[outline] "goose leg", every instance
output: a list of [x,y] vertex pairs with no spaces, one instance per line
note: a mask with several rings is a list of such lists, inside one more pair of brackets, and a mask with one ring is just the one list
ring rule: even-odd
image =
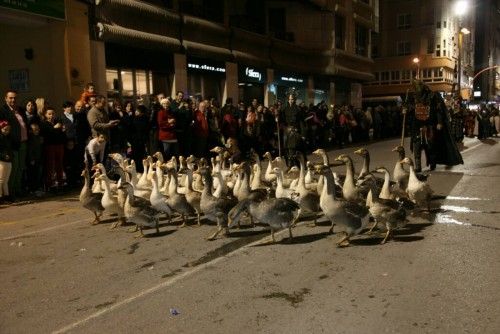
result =
[[276,242],[274,232],[275,234],[274,229],[271,229],[271,238],[273,243],[275,243]]
[[197,212],[197,225],[200,226],[201,226],[201,223],[200,214],[201,213]]
[[289,234],[289,242],[292,243],[293,237],[292,232],[291,228],[292,229],[291,225],[289,228],[288,226]]
[[97,214],[97,212],[93,212],[95,216],[95,218],[91,223],[91,225],[95,225],[99,223],[100,222],[99,217]]
[[329,233],[331,234],[335,233],[333,231],[335,225],[336,224],[332,222],[331,226],[329,230]]
[[156,234],[158,235],[160,234],[159,225],[159,221],[157,218],[155,226],[156,228]]
[[143,238],[144,236],[143,229],[141,225],[138,225],[139,234],[137,234],[136,233],[135,238]]
[[183,221],[183,224],[179,227],[182,228],[183,228],[187,226],[187,224],[186,220],[185,215],[181,215],[181,217]]
[[374,219],[374,222],[370,229],[369,228],[368,234],[371,234],[376,227],[378,223],[376,219]]
[[388,227],[386,235],[382,242],[381,243],[381,244],[385,244],[387,240],[392,233],[392,230],[393,229],[389,228]]

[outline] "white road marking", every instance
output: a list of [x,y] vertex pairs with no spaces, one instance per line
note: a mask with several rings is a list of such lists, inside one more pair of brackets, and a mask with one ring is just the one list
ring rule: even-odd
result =
[[[256,241],[235,250],[225,255],[200,265],[188,271],[173,277],[168,280],[148,289],[142,291],[132,296],[99,311],[60,329],[53,331],[52,334],[59,334],[68,332],[86,323],[91,320],[99,317],[120,307],[128,304],[140,298],[151,294],[157,291],[170,286],[180,280],[196,273],[221,261],[236,255],[250,247],[251,247],[260,243],[270,236],[266,236]],[[282,234],[289,231],[285,228],[274,235]],[[307,221],[297,224],[296,226],[306,225]]]
[[459,153],[463,154],[476,148],[482,145],[482,143],[479,143],[475,145]]
[[90,220],[88,219],[81,219],[83,220],[79,220],[67,223],[49,227],[42,229],[24,233],[10,236],[0,239],[0,241],[4,241],[16,239],[18,238],[36,234],[41,233],[48,231],[65,227],[70,226],[84,222],[88,222]]

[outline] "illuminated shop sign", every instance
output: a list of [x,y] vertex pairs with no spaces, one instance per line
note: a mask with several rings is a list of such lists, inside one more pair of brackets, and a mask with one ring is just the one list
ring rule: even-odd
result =
[[226,69],[225,70],[225,65],[221,64],[217,64],[193,62],[188,62],[187,66],[188,70],[204,72],[206,72],[225,73]]
[[302,78],[288,77],[283,76],[279,78],[283,81],[292,82],[302,83],[305,81]]
[[266,70],[250,66],[247,66],[239,65],[239,81],[242,82],[246,82],[265,83],[266,79]]
[[300,76],[287,74],[277,73],[279,74],[275,76],[278,83],[279,84],[287,86],[294,85],[298,85],[300,86],[305,85],[306,81],[305,78]]

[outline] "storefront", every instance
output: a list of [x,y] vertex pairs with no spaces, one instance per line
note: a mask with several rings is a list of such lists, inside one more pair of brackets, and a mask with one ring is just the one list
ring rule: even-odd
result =
[[258,103],[263,103],[264,101],[265,92],[267,79],[266,70],[265,68],[260,68],[252,66],[238,65],[238,86],[239,100],[244,102],[246,105],[250,104],[253,99],[257,99]]
[[173,55],[168,53],[157,50],[140,49],[127,46],[110,43],[105,44],[107,97],[121,100],[122,102],[139,98],[147,99],[156,94],[161,93],[169,94],[171,90],[174,70],[173,67]]
[[330,81],[329,77],[314,77],[314,102],[313,100],[314,105],[316,105],[321,102],[323,101],[327,103],[329,102],[330,85]]
[[275,85],[276,97],[278,100],[285,101],[287,100],[287,95],[291,93],[295,94],[297,98],[297,103],[304,102],[306,101],[306,95],[307,79],[305,75],[300,75],[296,73],[290,73],[275,71],[274,81]]
[[187,87],[188,91],[187,92],[188,96],[191,96],[201,98],[214,98],[220,103],[223,95],[226,76],[225,62],[191,57],[187,56],[187,74],[188,78]]

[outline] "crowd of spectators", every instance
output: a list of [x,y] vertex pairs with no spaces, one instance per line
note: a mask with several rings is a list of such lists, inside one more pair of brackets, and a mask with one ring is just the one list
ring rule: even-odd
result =
[[[229,140],[238,145],[240,152],[244,155],[252,150],[261,155],[267,151],[277,155],[283,128],[279,121],[284,107],[280,101],[270,106],[265,106],[254,98],[247,106],[242,101],[236,104],[229,97],[221,107],[216,99],[186,98],[180,90],[173,99],[160,93],[147,106],[142,99],[123,103],[118,100],[108,100],[95,92],[93,84],[88,84],[78,101],[66,101],[57,109],[42,98],[20,104],[15,91],[6,91],[5,103],[0,112],[0,202],[7,203],[28,195],[42,196],[46,193],[81,187],[82,182],[80,174],[86,163],[90,166],[106,161],[107,153],[118,153],[133,160],[139,173],[143,172],[142,160],[146,155],[161,151],[165,160],[177,155],[207,157],[212,146],[226,145]],[[306,153],[317,148],[340,148],[345,145],[398,136],[401,134],[402,115],[399,107],[369,107],[364,110],[347,105],[329,106],[324,102],[307,106],[303,102],[298,104],[300,112],[300,132],[304,145],[302,150]],[[464,111],[459,115],[450,113],[450,120],[459,120],[457,135],[473,135],[469,126],[479,119],[479,137],[484,138],[499,132],[500,123],[497,110],[484,107],[476,113]]]

